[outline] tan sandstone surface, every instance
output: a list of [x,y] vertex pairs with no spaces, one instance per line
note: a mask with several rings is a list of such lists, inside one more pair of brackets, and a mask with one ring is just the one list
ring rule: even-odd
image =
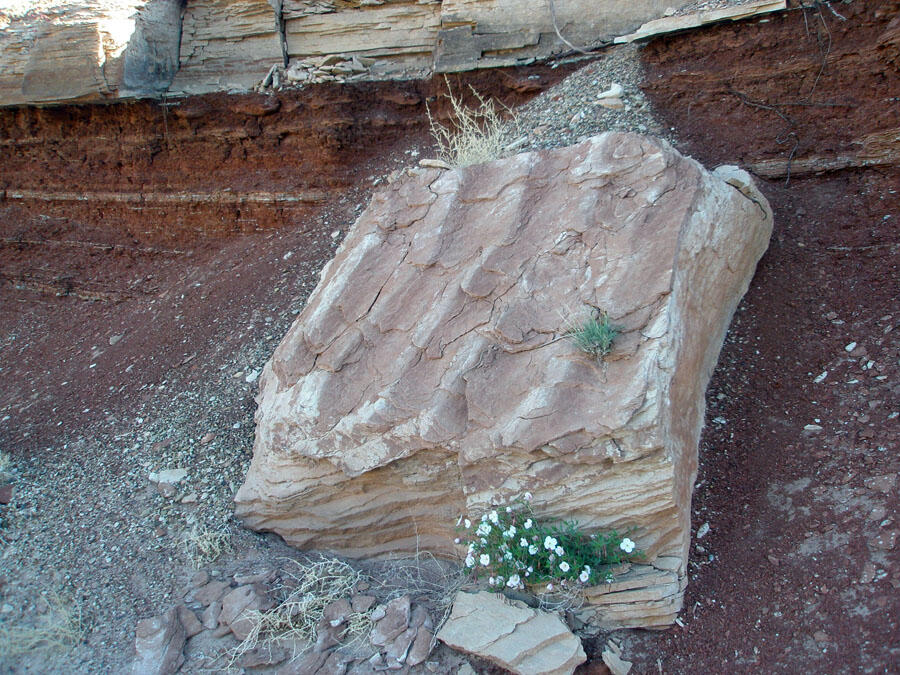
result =
[[[530,491],[539,515],[578,520],[586,529],[635,527],[638,544],[659,569],[629,573],[645,581],[624,584],[628,604],[666,605],[651,623],[670,619],[684,588],[690,506],[706,387],[731,316],[768,242],[772,224],[770,208],[743,172],[726,166],[712,174],[663,143],[633,134],[607,133],[569,148],[528,154],[458,170],[416,169],[376,195],[325,270],[319,285],[261,375],[254,459],[237,497],[237,513],[250,527],[277,532],[291,544],[365,557],[428,550],[451,556],[456,517]],[[589,307],[605,311],[624,331],[602,363],[579,351],[566,334],[570,324],[586,316]]]
[[85,0],[77,3],[54,0],[40,0],[17,12],[0,8],[0,106],[208,93],[218,91],[249,91],[265,79],[272,68],[306,64],[317,65],[337,56],[366,61],[362,68],[344,70],[330,66],[327,74],[337,80],[426,77],[433,73],[525,64],[576,48],[595,47],[639,28],[645,22],[661,17],[667,8],[687,6],[686,0],[554,0],[553,4],[519,0],[185,0]]

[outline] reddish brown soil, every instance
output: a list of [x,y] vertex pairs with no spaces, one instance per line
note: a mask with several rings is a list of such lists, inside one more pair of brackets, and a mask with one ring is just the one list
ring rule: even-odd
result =
[[[760,182],[775,211],[775,231],[768,251],[733,322],[707,395],[708,411],[693,509],[694,529],[709,522],[710,533],[693,544],[690,580],[681,625],[659,634],[630,633],[627,653],[639,673],[736,672],[898,672],[900,653],[900,547],[896,546],[900,457],[900,336],[896,328],[900,322],[900,167],[882,167]],[[897,1],[831,5],[848,19],[842,22],[824,7],[769,16],[766,22],[726,25],[656,41],[646,49],[647,91],[665,121],[676,130],[682,149],[705,164],[750,163],[762,158],[837,154],[854,148],[854,140],[868,133],[900,127],[900,85]],[[819,423],[821,433],[803,433],[804,425]],[[813,381],[827,369],[825,381]]]
[[[0,397],[0,446],[14,453],[36,453],[51,445],[58,425],[70,429],[106,419],[108,411],[173,370],[200,375],[213,354],[239,350],[246,333],[238,325],[285,313],[301,304],[335,245],[330,233],[352,223],[377,178],[416,161],[406,151],[427,145],[426,100],[439,117],[446,101],[434,98],[443,81],[327,86],[280,93],[276,97],[211,95],[163,105],[154,102],[0,110],[0,253],[0,368],[5,382]],[[572,67],[541,67],[479,72],[450,82],[458,93],[469,83],[514,107],[563,77]],[[183,193],[200,197],[178,202]]]

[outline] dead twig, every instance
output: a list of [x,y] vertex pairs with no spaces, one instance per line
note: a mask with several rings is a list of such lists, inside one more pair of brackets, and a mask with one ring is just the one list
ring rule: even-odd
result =
[[555,4],[554,0],[548,0],[553,26],[557,36],[561,41],[573,50],[582,54],[589,55],[592,52],[578,47],[573,44],[562,35],[559,28],[555,8]]

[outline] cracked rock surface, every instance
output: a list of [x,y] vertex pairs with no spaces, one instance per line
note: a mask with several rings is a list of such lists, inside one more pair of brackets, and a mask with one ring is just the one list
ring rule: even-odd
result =
[[458,593],[454,601],[451,615],[438,634],[437,638],[457,650],[479,656],[520,675],[561,675],[574,672],[575,668],[586,660],[581,642],[566,626],[558,615],[527,607],[524,603],[506,600],[500,594],[483,592],[476,593]]
[[[662,555],[685,559],[689,530],[689,508],[705,389],[731,316],[767,244],[773,221],[767,204],[746,175],[732,169],[724,173],[731,185],[662,142],[632,134],[608,133],[568,148],[527,154],[459,170],[414,170],[376,195],[323,273],[321,282],[261,375],[254,457],[244,485],[237,494],[237,514],[251,527],[278,532],[291,544],[368,556],[425,549],[450,555],[457,516],[530,490],[538,510],[556,518],[575,518],[588,529],[637,527],[638,545],[652,558]],[[565,333],[595,309],[605,311],[623,331],[603,362],[579,351]]]

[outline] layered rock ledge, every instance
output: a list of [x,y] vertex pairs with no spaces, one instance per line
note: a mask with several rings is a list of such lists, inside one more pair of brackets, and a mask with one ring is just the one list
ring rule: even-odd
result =
[[[704,410],[704,393],[732,315],[768,243],[773,221],[769,206],[745,172],[726,166],[711,173],[663,142],[633,134],[607,133],[572,147],[517,156],[457,170],[416,169],[375,195],[322,275],[321,281],[261,376],[254,457],[245,482],[237,494],[237,514],[249,527],[277,532],[291,544],[365,557],[426,551],[453,556],[454,526],[459,513],[478,514],[492,502],[532,492],[536,512],[549,518],[577,519],[586,529],[637,527],[635,539],[652,564],[633,570],[619,587],[597,591],[593,621],[601,624],[660,625],[672,620],[681,603],[690,533],[690,501]],[[623,327],[610,355],[602,362],[580,351],[565,332],[596,308]]]

